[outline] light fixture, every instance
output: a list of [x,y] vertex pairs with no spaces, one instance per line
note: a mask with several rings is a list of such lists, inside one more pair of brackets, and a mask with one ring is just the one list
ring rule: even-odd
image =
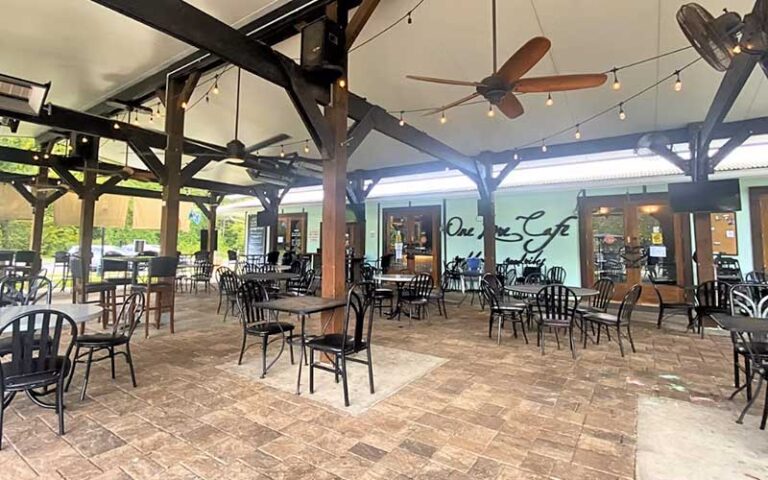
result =
[[234,139],[227,143],[227,155],[226,160],[238,164],[242,163],[245,157],[245,145],[238,139],[239,127],[240,102],[241,84],[241,69],[238,67],[237,77],[236,100],[236,111],[234,127]]
[[305,142],[304,149],[304,153],[309,153],[310,151],[309,142],[307,139]]
[[493,107],[492,103],[489,107],[487,115],[490,119],[491,118],[495,117],[495,112],[493,108]]
[[578,123],[576,126],[576,130],[574,134],[574,136],[576,140],[580,140],[582,136],[580,129],[580,125]]
[[618,69],[614,67],[612,70],[614,81],[612,85],[612,89],[616,91],[620,90],[621,86],[621,84],[618,78],[617,73]]
[[181,108],[184,110],[186,110],[188,107],[188,105],[186,101],[183,101],[181,104]]
[[209,95],[205,95],[205,102],[208,103],[210,102],[210,98]]
[[516,150],[516,148],[513,152],[513,160],[519,160],[519,155]]
[[113,124],[113,128],[116,130],[119,130],[121,128],[119,123],[118,122],[114,122]]
[[550,92],[548,95],[545,105],[549,107],[554,105],[554,100]]
[[404,119],[404,111],[401,111],[400,114],[399,122],[399,126],[403,127],[405,124],[406,123]]
[[285,156],[285,152],[284,147],[282,144],[280,147],[280,154],[279,154],[281,158],[284,158]]
[[219,75],[217,74],[214,78],[214,84],[212,89],[212,93],[217,96],[220,92],[219,86],[218,85],[218,81]]
[[546,153],[548,149],[546,144],[544,139],[543,141],[542,139],[542,144],[541,148],[542,152],[544,152]]
[[47,153],[44,153],[43,158],[45,159],[49,159],[50,157],[51,156]]
[[[140,121],[138,112],[137,112],[132,122],[130,122],[137,126],[140,125]],[[131,115],[129,113],[129,119]]]
[[679,92],[682,90],[682,82],[680,76],[680,72],[679,70],[675,72],[676,78],[676,80],[673,87],[674,91]]
[[625,120],[627,117],[626,113],[623,107],[624,103],[622,101],[619,105],[619,111],[618,115],[620,120]]
[[412,24],[413,22],[411,13],[413,12],[409,11],[408,14],[407,18],[407,22],[408,24]]
[[45,102],[51,83],[42,84],[13,77],[0,74],[0,109],[30,115],[39,116]]
[[89,142],[88,137],[85,137],[85,136],[81,138],[81,143],[86,144]]
[[343,78],[341,78],[338,83],[340,88],[345,88],[346,86],[346,80]]
[[733,47],[732,52],[735,54],[740,54],[742,51],[740,44],[737,44]]
[[441,124],[445,124],[447,123],[447,119],[445,115],[445,111],[443,111],[441,115],[440,122]]
[[163,114],[160,108],[160,104],[159,102],[156,108],[156,114],[158,118],[162,118],[163,116]]
[[40,158],[38,154],[34,154],[33,156],[33,160],[38,161]]
[[150,123],[154,123],[154,116],[151,112],[149,116],[149,121]]

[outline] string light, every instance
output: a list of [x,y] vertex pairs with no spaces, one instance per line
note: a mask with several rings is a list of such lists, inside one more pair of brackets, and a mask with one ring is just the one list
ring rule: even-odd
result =
[[627,116],[625,111],[623,107],[624,106],[624,102],[621,102],[619,105],[619,111],[618,115],[620,120],[625,120]]
[[304,148],[304,153],[309,153],[310,151],[309,142],[308,139],[305,143]]
[[46,152],[43,156],[44,159],[49,159],[50,157],[51,156],[47,153]]
[[81,139],[81,143],[86,144],[87,144],[89,140],[88,139],[87,137],[82,137]]
[[149,115],[149,121],[150,123],[154,123],[154,116],[151,112]]
[[340,88],[345,88],[346,86],[346,80],[343,78],[341,78],[338,83]]
[[208,103],[210,102],[210,99],[208,95],[206,95],[205,98],[205,102]]
[[162,118],[163,115],[160,109],[160,105],[159,102],[156,108],[156,114],[158,118]]
[[440,122],[441,124],[445,124],[447,123],[447,119],[445,113],[445,111],[443,111],[441,115]]
[[183,101],[181,104],[181,108],[184,110],[186,110],[188,107],[188,105],[186,101]]
[[490,119],[491,118],[495,117],[495,112],[493,108],[493,104],[489,105],[489,109],[487,115]]
[[408,14],[407,18],[407,22],[409,25],[413,23],[412,16],[412,11],[409,11]]
[[38,160],[40,159],[39,155],[35,154],[33,156],[33,160],[37,161]]
[[546,106],[550,107],[554,105],[554,100],[550,92],[548,95],[547,99],[545,103]]
[[280,153],[280,157],[283,158],[285,157],[285,152],[284,147],[283,145],[279,146],[281,147]]
[[618,70],[615,66],[612,70],[614,81],[612,85],[612,90],[617,91],[621,89],[621,82],[619,81],[617,73]]
[[516,149],[514,150],[513,151],[513,160],[519,160],[519,155]]
[[403,127],[405,124],[406,123],[404,119],[404,111],[401,111],[400,113],[399,122],[399,126]]
[[113,122],[113,127],[115,130],[119,130],[121,128],[119,123],[115,122],[114,124]]
[[[140,114],[136,113],[135,117],[132,122],[133,124],[137,126],[141,124],[140,123],[139,115]],[[131,116],[129,112],[129,119],[130,117]]]
[[679,92],[682,90],[682,82],[680,76],[680,72],[679,70],[675,71],[676,79],[676,80],[673,87],[674,91]]
[[548,149],[544,139],[542,139],[542,143],[541,148],[542,152],[546,153]]
[[214,85],[212,89],[212,93],[217,96],[220,92],[218,81],[219,75],[217,74],[214,78]]
[[580,125],[578,123],[576,126],[576,130],[574,134],[574,136],[576,140],[580,140],[582,136],[580,129]]
[[737,55],[741,53],[742,51],[740,44],[737,44],[733,47],[732,52]]

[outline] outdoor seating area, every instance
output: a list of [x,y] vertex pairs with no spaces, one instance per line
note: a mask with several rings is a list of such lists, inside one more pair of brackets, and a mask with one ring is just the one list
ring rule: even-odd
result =
[[226,2],[174,0],[75,0],[7,3],[0,66],[0,445],[0,480],[222,480],[675,480],[768,479],[768,81],[768,0],[637,2],[503,2],[496,0],[261,0]]

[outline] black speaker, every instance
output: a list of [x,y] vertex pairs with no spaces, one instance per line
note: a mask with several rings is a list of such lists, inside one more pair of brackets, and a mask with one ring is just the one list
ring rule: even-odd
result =
[[[200,251],[209,251],[208,244],[208,230],[203,228],[200,232]],[[213,250],[218,250],[218,229],[214,230],[213,245]]]
[[303,27],[301,34],[301,65],[303,69],[319,80],[332,82],[343,74],[342,62],[345,46],[344,30],[336,23],[327,19],[321,19]]
[[258,227],[263,227],[274,226],[277,222],[277,217],[276,213],[271,212],[264,210],[256,213],[256,222]]

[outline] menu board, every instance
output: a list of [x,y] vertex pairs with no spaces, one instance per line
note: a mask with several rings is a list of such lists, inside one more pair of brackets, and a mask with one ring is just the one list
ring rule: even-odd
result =
[[248,215],[247,219],[246,240],[246,255],[264,255],[266,252],[266,227],[259,227],[257,221],[257,215]]

